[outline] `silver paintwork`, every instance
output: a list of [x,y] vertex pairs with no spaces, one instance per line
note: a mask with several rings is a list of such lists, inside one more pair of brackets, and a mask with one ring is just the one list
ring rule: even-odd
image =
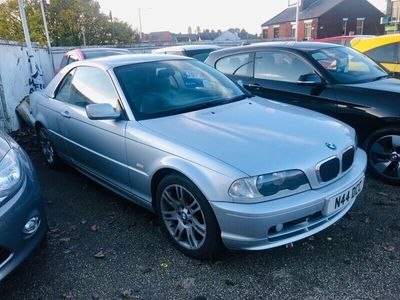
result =
[[[366,164],[366,154],[357,148],[353,167],[331,182],[321,184],[315,171],[318,163],[332,156],[341,157],[342,152],[350,146],[355,146],[355,132],[351,127],[326,116],[301,108],[257,97],[207,109],[166,117],[141,121],[136,121],[113,71],[114,67],[128,64],[186,58],[166,55],[154,55],[117,56],[75,63],[64,68],[49,85],[44,92],[37,92],[31,95],[31,108],[37,123],[47,128],[59,155],[85,174],[123,196],[153,211],[152,181],[160,171],[171,170],[181,173],[191,180],[210,202],[220,226],[223,241],[227,247],[237,249],[262,249],[274,247],[300,239],[324,229],[340,218],[351,207],[351,203],[333,216],[324,216],[327,220],[311,230],[306,229],[293,236],[274,242],[268,241],[268,231],[270,227],[301,218],[322,211],[329,197],[346,189],[364,176]],[[72,106],[54,99],[54,93],[59,83],[68,71],[81,65],[97,67],[108,73],[114,84],[126,116],[126,120],[89,120],[84,108]],[[228,194],[229,187],[236,179],[292,169],[302,170],[309,179],[311,190],[268,202],[261,198],[256,201],[232,199]],[[338,146],[336,150],[330,149],[324,144],[328,141]],[[69,119],[60,114],[66,110],[69,114]]]

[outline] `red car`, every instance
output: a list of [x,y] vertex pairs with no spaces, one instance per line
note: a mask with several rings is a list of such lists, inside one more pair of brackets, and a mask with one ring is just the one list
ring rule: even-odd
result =
[[59,69],[58,68],[57,73],[63,68],[67,65],[74,62],[82,60],[109,56],[116,55],[131,54],[133,53],[126,49],[114,48],[82,48],[80,49],[74,49],[65,53],[63,56]]

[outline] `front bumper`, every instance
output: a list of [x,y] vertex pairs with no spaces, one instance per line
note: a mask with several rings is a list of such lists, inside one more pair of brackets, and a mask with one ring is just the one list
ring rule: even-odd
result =
[[[360,149],[357,152],[352,168],[347,174],[338,180],[318,190],[311,190],[288,197],[271,201],[253,204],[246,204],[226,202],[210,202],[220,226],[222,239],[225,246],[230,249],[257,250],[267,249],[284,245],[310,236],[326,228],[334,223],[347,213],[354,203],[354,199],[340,210],[330,215],[326,216],[322,213],[327,203],[328,199],[344,191],[362,179],[364,175],[366,167],[367,159],[365,152]],[[283,224],[283,229],[278,232],[274,230],[279,224]]]
[[[25,173],[24,181],[18,192],[4,204],[0,208],[0,281],[2,280],[25,260],[41,242],[45,236],[47,231],[47,220],[45,215],[44,206],[40,193],[37,179],[33,169],[29,168]],[[24,235],[23,230],[24,226],[29,219],[36,216],[40,218],[40,226],[32,235]]]

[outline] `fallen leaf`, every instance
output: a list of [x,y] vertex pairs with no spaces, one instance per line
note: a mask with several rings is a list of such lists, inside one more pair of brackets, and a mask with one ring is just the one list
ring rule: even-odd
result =
[[105,258],[105,253],[102,251],[100,251],[94,255],[94,257],[100,259]]
[[93,224],[91,227],[92,232],[93,231],[97,231],[97,229],[98,229],[96,224]]
[[290,243],[285,245],[286,249],[293,248],[294,247],[293,243]]
[[327,241],[332,241],[334,239],[331,237],[327,237],[327,239],[326,237]]
[[168,268],[169,266],[170,265],[166,262],[161,262],[160,266],[163,268]]
[[384,248],[384,251],[389,252],[393,252],[395,249],[395,247],[391,245],[386,245],[382,248]]
[[121,296],[126,299],[131,298],[132,296],[132,291],[130,290],[125,290],[121,292]]
[[363,222],[366,224],[369,224],[370,222],[370,218],[367,216],[365,216],[365,218]]
[[309,239],[309,241],[314,241],[315,239],[315,237],[314,236],[310,236]]
[[87,222],[87,220],[83,220],[82,219],[81,224],[85,225]]

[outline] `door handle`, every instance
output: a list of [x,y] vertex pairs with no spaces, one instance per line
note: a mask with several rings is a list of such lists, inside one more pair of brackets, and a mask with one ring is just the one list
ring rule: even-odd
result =
[[260,84],[256,83],[251,83],[253,84],[248,84],[247,87],[255,89],[261,89],[262,87]]
[[71,116],[69,112],[70,111],[64,111],[60,112],[61,115],[66,118],[71,118]]

